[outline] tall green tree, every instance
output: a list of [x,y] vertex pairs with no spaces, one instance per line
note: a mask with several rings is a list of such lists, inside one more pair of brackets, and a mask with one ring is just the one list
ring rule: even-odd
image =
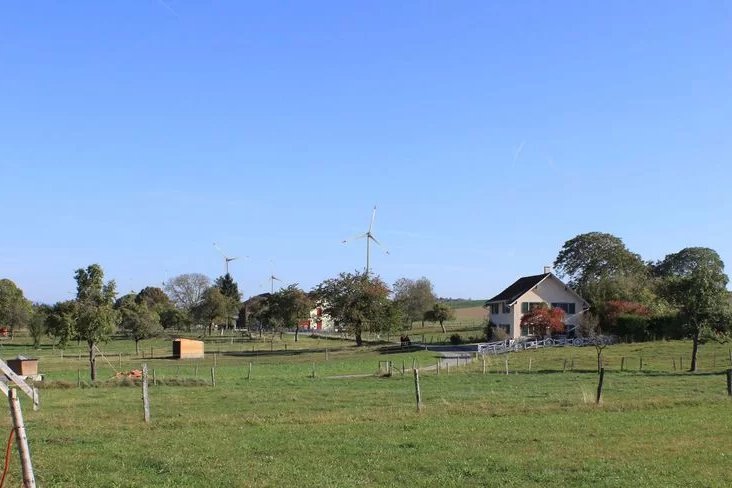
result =
[[69,341],[77,337],[76,327],[77,303],[74,299],[62,302],[59,302],[52,306],[45,320],[45,328],[48,335],[58,341],[59,347],[65,348]]
[[413,322],[417,320],[422,320],[425,312],[428,311],[437,300],[432,283],[425,276],[416,280],[405,278],[401,278],[394,283],[393,288],[393,300],[401,310],[407,327],[411,328]]
[[136,352],[139,356],[139,341],[158,336],[162,331],[159,315],[155,311],[150,309],[145,304],[134,302],[127,303],[120,308],[121,316],[121,327],[124,333],[135,341]]
[[30,301],[25,298],[21,289],[17,287],[15,283],[8,279],[0,279],[0,327],[7,327],[12,335],[16,329],[27,326],[32,316],[32,305]]
[[200,301],[191,311],[191,315],[196,319],[206,324],[208,328],[208,334],[212,335],[213,329],[217,321],[224,320],[230,305],[229,299],[223,295],[218,287],[212,286],[204,292]]
[[579,235],[565,242],[554,263],[555,268],[562,277],[568,280],[568,284],[594,305],[610,300],[646,301],[640,299],[650,292],[648,268],[639,255],[629,251],[621,239],[608,233],[591,232]]
[[227,299],[226,306],[226,324],[227,330],[230,326],[230,316],[237,311],[240,305],[241,297],[241,293],[239,292],[237,284],[229,273],[226,274],[216,279],[214,284]]
[[386,285],[379,277],[358,273],[341,273],[338,277],[326,280],[319,284],[313,291],[313,295],[323,308],[323,312],[333,318],[336,323],[344,326],[346,330],[354,335],[357,346],[361,346],[363,342],[362,335],[364,331],[381,332],[391,330],[395,325],[392,321],[394,317],[393,303],[388,298],[390,291]]
[[313,301],[309,295],[299,288],[297,284],[293,284],[270,295],[267,299],[268,303],[266,315],[271,324],[279,328],[286,328],[295,326],[295,340],[298,341],[298,320],[308,316],[309,312],[313,307]]
[[172,302],[165,292],[161,288],[148,286],[144,288],[136,295],[135,300],[136,303],[145,305],[151,310],[159,312],[172,306]]
[[42,338],[46,331],[46,321],[48,316],[51,312],[51,307],[44,304],[34,304],[31,317],[28,324],[28,328],[30,335],[33,340],[33,345],[36,349],[40,348]]
[[662,281],[661,288],[669,302],[676,306],[685,322],[685,329],[693,341],[692,356],[690,370],[697,371],[697,357],[699,343],[709,339],[724,341],[730,336],[730,308],[726,286],[729,280],[724,271],[724,264],[715,250],[702,247],[690,247],[666,256],[662,261],[654,266],[656,273]]
[[169,307],[164,309],[159,313],[161,326],[165,329],[190,330],[191,321],[189,315],[186,311],[173,307]]
[[113,308],[116,292],[116,286],[114,280],[104,283],[104,273],[100,265],[93,264],[85,268],[81,268],[76,271],[75,278],[77,285],[77,295],[76,300],[77,304],[76,331],[79,338],[87,343],[89,352],[90,374],[91,380],[95,381],[97,376],[96,365],[96,350],[99,343],[107,341],[116,328],[119,322],[118,312]]

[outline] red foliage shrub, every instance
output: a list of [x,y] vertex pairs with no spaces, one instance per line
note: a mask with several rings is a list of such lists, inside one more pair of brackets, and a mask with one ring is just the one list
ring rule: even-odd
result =
[[528,326],[529,332],[536,335],[543,336],[548,333],[561,333],[565,331],[564,317],[565,313],[562,309],[558,308],[539,307],[534,309],[530,312],[523,315],[521,319],[521,327]]

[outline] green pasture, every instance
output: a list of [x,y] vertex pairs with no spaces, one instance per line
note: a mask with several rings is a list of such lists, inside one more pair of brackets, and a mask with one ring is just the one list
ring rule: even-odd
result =
[[[33,351],[26,343],[2,344],[3,359],[24,353],[38,357],[48,386],[41,388],[41,411],[33,412],[27,399],[22,400],[34,465],[40,486],[170,487],[389,486],[665,486],[730,486],[732,482],[732,399],[727,397],[724,371],[729,367],[729,345],[708,344],[701,347],[701,373],[692,374],[673,369],[673,362],[688,358],[692,344],[682,341],[615,345],[604,350],[606,371],[603,405],[594,405],[597,382],[595,349],[569,347],[520,352],[486,359],[486,373],[480,359],[436,372],[437,355],[429,351],[404,351],[378,344],[356,349],[350,342],[287,336],[270,342],[210,342],[205,359],[180,361],[164,358],[169,352],[168,341],[145,342],[146,357],[152,345],[154,358],[134,356],[134,343],[114,340],[101,347],[111,364],[100,364],[100,378],[107,379],[118,369],[121,352],[123,370],[139,368],[143,360],[162,382],[167,378],[190,379],[197,373],[204,386],[172,386],[165,383],[150,387],[152,423],[143,424],[139,386],[112,386],[110,382],[77,388],[77,371],[87,374],[85,358],[72,349]],[[402,363],[409,369],[413,362],[420,367],[424,409],[417,413],[412,371],[401,374]],[[19,462],[14,452],[6,487],[19,485]],[[376,375],[379,361],[391,360],[397,370],[391,378]],[[216,387],[210,385],[210,368],[215,367]]]

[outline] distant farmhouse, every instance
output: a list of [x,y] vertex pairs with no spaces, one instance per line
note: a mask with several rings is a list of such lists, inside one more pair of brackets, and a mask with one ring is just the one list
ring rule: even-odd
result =
[[323,306],[319,305],[312,309],[309,314],[310,318],[300,322],[300,327],[310,330],[317,331],[333,331],[336,329],[334,320],[327,314],[323,313]]
[[551,307],[561,308],[565,313],[565,323],[568,330],[574,329],[578,323],[582,313],[589,308],[589,304],[580,296],[549,271],[546,267],[543,274],[521,277],[497,295],[485,302],[485,306],[489,312],[488,317],[491,322],[504,329],[512,339],[528,336],[530,331],[521,327],[521,317],[543,303]]

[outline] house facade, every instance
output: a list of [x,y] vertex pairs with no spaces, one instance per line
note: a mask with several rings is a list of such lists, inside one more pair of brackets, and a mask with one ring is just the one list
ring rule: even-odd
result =
[[537,275],[522,277],[485,303],[488,313],[489,320],[506,331],[511,339],[518,339],[529,335],[531,331],[521,327],[521,319],[523,315],[544,304],[549,307],[561,308],[565,313],[565,324],[568,331],[574,329],[578,323],[582,313],[590,307],[587,302],[552,273],[545,269],[545,273]]

